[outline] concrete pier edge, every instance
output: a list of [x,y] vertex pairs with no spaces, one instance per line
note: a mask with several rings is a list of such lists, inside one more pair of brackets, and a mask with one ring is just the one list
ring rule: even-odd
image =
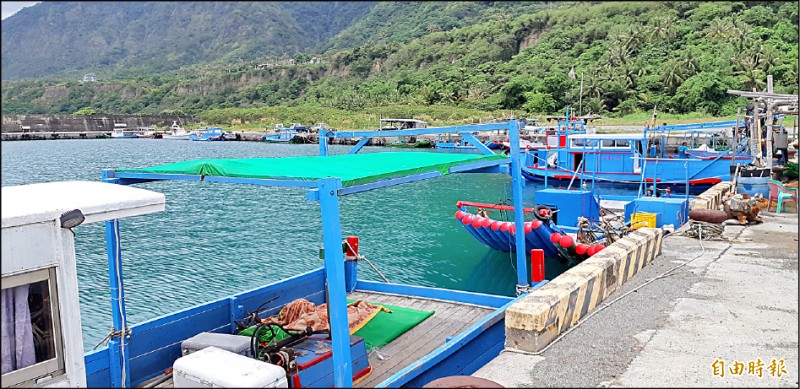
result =
[[560,335],[576,324],[596,308],[624,283],[660,254],[664,231],[656,228],[643,228],[635,231],[610,245],[604,250],[565,272],[539,289],[535,290],[507,309],[505,318],[506,334],[505,347],[531,352],[538,352]]
[[734,189],[734,186],[732,182],[721,182],[716,184],[695,198],[691,209],[710,209],[717,210],[721,204],[726,195]]

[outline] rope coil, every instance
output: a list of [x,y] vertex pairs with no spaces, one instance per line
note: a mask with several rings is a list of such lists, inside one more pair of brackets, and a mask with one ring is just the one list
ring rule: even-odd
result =
[[722,224],[712,223],[690,219],[687,230],[682,233],[683,236],[700,239],[701,235],[705,240],[728,240],[722,236],[724,229],[724,225]]

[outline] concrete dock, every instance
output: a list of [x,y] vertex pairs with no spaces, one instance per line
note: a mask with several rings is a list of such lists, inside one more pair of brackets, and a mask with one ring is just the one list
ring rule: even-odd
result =
[[538,352],[525,352],[507,347],[500,355],[473,375],[494,381],[508,387],[798,387],[798,214],[761,213],[764,224],[726,225],[724,233],[715,239],[699,239],[683,236],[684,226],[663,238],[661,254],[610,295],[588,315]]

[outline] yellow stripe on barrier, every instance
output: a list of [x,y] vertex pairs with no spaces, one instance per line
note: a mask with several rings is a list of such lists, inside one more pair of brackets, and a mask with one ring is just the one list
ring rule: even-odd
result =
[[506,312],[506,346],[533,352],[541,350],[561,333],[565,332],[590,313],[615,290],[653,260],[660,253],[663,231],[659,229],[642,228],[607,247],[599,253],[574,267],[512,305]]

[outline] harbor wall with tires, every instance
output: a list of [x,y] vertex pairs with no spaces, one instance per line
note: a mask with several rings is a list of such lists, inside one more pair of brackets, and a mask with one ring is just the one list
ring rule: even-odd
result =
[[531,352],[539,352],[559,335],[567,331],[592,312],[617,289],[660,254],[664,234],[663,230],[654,228],[642,228],[631,233],[527,295],[521,300],[507,309],[505,318],[506,334],[505,347]]

